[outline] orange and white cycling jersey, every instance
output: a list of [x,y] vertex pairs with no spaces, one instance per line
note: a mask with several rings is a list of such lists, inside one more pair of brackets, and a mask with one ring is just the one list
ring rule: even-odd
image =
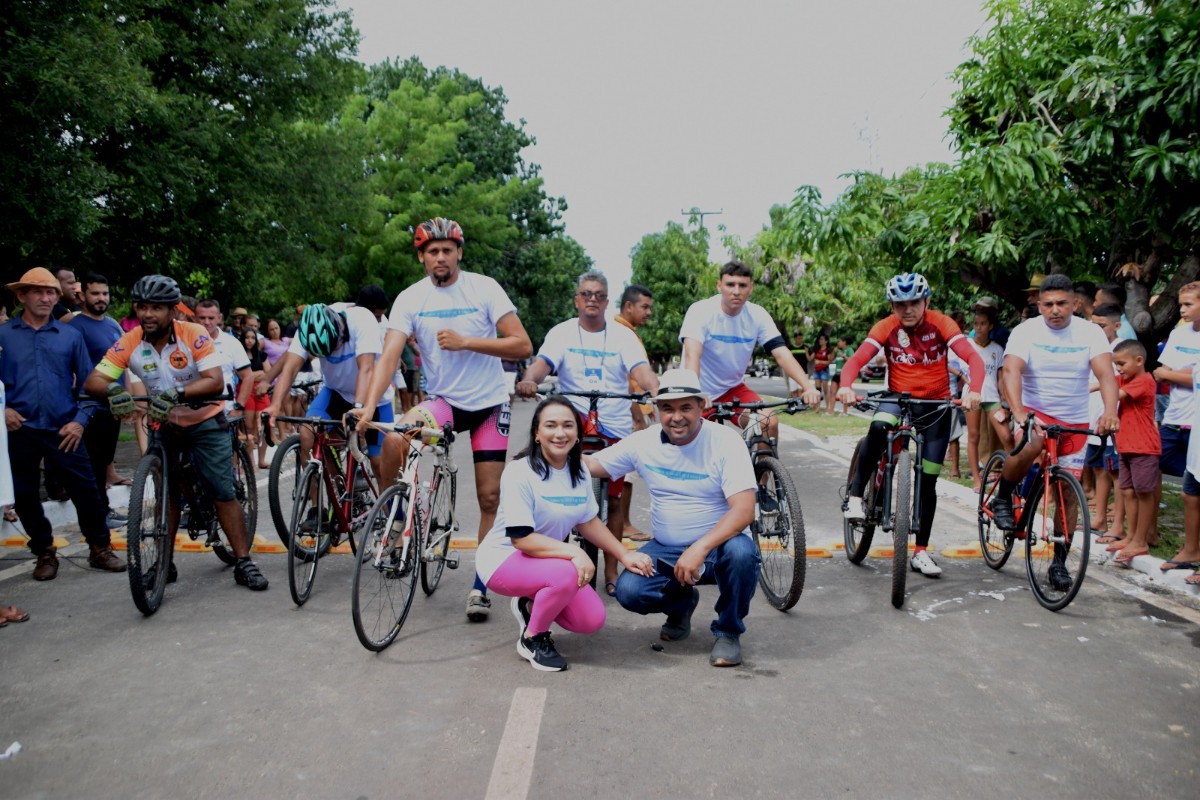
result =
[[[145,384],[150,395],[154,396],[169,389],[182,387],[200,378],[201,372],[214,368],[220,370],[222,360],[206,330],[199,324],[175,321],[168,339],[160,352],[149,342],[144,340],[142,328],[138,327],[125,333],[109,350],[95,369],[111,380],[118,380],[127,368]],[[222,412],[223,404],[213,403],[197,409],[181,406],[171,410],[170,423],[186,428],[213,417]]]
[[913,331],[904,330],[895,313],[875,324],[868,333],[867,341],[884,351],[887,361],[889,390],[896,392],[909,392],[912,397],[922,399],[943,399],[951,396],[947,362],[947,351],[959,340],[966,341],[959,327],[949,316],[931,309],[926,311],[924,318]]

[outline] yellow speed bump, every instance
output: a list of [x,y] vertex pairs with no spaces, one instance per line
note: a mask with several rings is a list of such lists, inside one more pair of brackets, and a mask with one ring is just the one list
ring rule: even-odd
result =
[[982,558],[981,546],[977,543],[970,545],[958,545],[946,547],[940,551],[940,555],[947,558],[956,559]]
[[[29,541],[29,537],[23,534],[15,534],[7,537],[0,541],[0,545],[12,547],[26,547]],[[70,543],[64,537],[54,537],[51,545],[58,549],[62,549],[68,547]]]
[[[869,549],[868,556],[872,558],[892,558],[894,554],[894,548],[891,546],[879,546]],[[915,545],[910,542],[907,549],[909,553],[914,553]]]
[[475,549],[479,546],[477,540],[465,538],[456,538],[451,539],[450,546],[453,549],[463,550],[470,549]]

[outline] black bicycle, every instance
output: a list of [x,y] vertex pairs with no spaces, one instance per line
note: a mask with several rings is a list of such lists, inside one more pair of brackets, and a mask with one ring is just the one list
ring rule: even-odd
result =
[[[178,479],[170,473],[174,468],[164,440],[167,424],[151,420],[148,424],[148,443],[146,452],[138,462],[130,488],[129,519],[127,528],[128,572],[132,597],[136,607],[145,615],[152,615],[160,607],[168,579],[176,539],[170,529],[170,501],[167,487],[176,487],[179,502],[186,504],[187,516],[185,531],[192,540],[203,539],[221,561],[228,565],[235,564],[236,557],[220,525],[212,496],[203,491],[193,453],[184,441],[179,444]],[[238,435],[241,422],[240,418],[227,421],[233,449],[231,468],[236,498],[243,511],[248,545],[253,540],[257,517],[257,491],[250,455]],[[232,393],[221,396],[188,400],[181,404],[193,408],[233,399]],[[149,402],[150,397],[134,397],[134,401]]]
[[807,408],[801,401],[795,398],[781,401],[743,403],[736,401],[713,404],[713,419],[721,423],[749,413],[741,432],[752,459],[757,488],[756,495],[755,517],[750,526],[761,560],[759,583],[768,602],[783,612],[796,605],[803,590],[806,572],[806,537],[799,496],[789,472],[779,459],[776,439],[766,435],[767,415],[780,406],[793,415]]
[[[843,519],[845,551],[850,563],[859,564],[868,554],[876,526],[893,535],[891,602],[895,608],[903,607],[908,569],[908,544],[910,533],[920,527],[920,485],[926,477],[910,451],[910,443],[915,445],[915,453],[923,452],[924,434],[916,427],[929,417],[956,406],[959,401],[950,399],[930,400],[913,398],[907,393],[881,391],[868,394],[855,405],[860,411],[872,411],[885,403],[899,405],[901,417],[895,428],[889,432],[883,454],[865,486],[862,500],[865,516],[862,520]],[[866,448],[866,436],[856,444],[850,463],[847,485],[842,488],[842,511],[847,509],[849,483],[853,481],[859,459]]]

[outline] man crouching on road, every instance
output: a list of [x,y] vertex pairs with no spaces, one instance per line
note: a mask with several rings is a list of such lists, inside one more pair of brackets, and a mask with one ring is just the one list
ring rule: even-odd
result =
[[760,561],[755,544],[746,530],[754,516],[755,480],[749,453],[736,429],[701,419],[707,398],[694,371],[673,368],[662,375],[655,401],[660,423],[633,434],[593,456],[585,457],[592,476],[601,477],[637,472],[646,484],[651,501],[652,539],[640,549],[654,560],[656,573],[647,577],[626,571],[617,580],[616,597],[622,607],[640,614],[664,613],[668,616],[660,631],[663,641],[678,641],[687,637],[691,629],[691,618],[700,600],[697,584],[717,584],[719,593],[710,630],[716,638],[710,657],[711,666],[736,666],[742,661],[739,637],[757,584]]

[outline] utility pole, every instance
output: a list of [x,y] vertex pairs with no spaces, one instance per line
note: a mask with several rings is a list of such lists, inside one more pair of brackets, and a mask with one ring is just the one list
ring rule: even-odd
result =
[[701,211],[697,206],[689,210],[681,210],[681,214],[689,218],[698,216],[700,227],[704,229],[704,220],[705,216],[714,215],[718,215],[723,213],[723,208],[716,211]]

